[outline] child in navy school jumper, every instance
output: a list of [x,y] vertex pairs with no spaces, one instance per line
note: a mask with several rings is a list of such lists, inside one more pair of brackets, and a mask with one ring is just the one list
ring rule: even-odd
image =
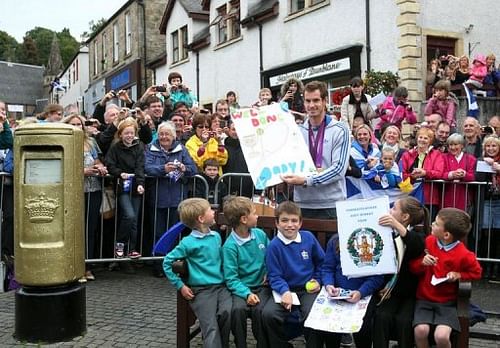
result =
[[[457,281],[462,280],[467,281],[480,279],[482,271],[474,253],[470,251],[460,240],[467,236],[472,226],[469,215],[463,211],[455,208],[442,208],[432,225],[432,234],[427,237],[425,243],[425,255],[410,262],[410,270],[419,277],[416,296],[417,299],[413,321],[416,347],[428,347],[428,337],[431,325],[435,326],[434,338],[437,347],[451,347],[450,338],[452,330],[460,331],[456,303],[458,292]],[[445,280],[441,282],[432,284],[436,279]]]
[[231,328],[235,341],[235,347],[240,348],[247,348],[247,313],[250,313],[252,321],[252,331],[257,343],[257,348],[268,348],[262,322],[262,310],[267,302],[272,296],[266,280],[265,254],[269,243],[268,237],[264,231],[256,227],[258,216],[251,200],[246,197],[229,196],[225,201],[223,208],[224,216],[232,230],[223,247],[223,260],[224,276],[227,288],[232,292],[232,299]]
[[[168,278],[176,288],[189,303],[199,321],[203,339],[203,346],[216,348],[229,346],[231,303],[231,296],[225,285],[222,271],[221,236],[216,232],[209,229],[214,223],[214,213],[207,200],[200,198],[189,198],[180,203],[178,209],[181,222],[192,229],[191,233],[182,239],[178,246],[165,256],[163,264],[164,270]],[[183,259],[187,262],[189,273],[187,284],[182,281],[179,276],[172,271],[172,263],[179,259]]]
[[[339,239],[338,235],[334,235],[328,242],[324,262],[322,268],[322,282],[325,286],[327,293],[331,296],[339,296],[340,289],[350,290],[350,298],[345,300],[354,304],[361,299],[372,294],[381,289],[384,283],[384,277],[381,275],[369,276],[357,278],[349,278],[343,275],[340,258],[340,252]],[[372,315],[375,303],[374,297],[372,297],[365,315],[361,329],[358,333],[353,333],[354,340],[357,347],[371,347],[371,329]],[[340,347],[342,333],[321,332],[327,348],[333,348]]]
[[[296,293],[299,299],[302,324],[305,321],[321,287],[321,266],[323,262],[324,252],[319,243],[310,231],[299,231],[302,224],[302,217],[300,207],[292,202],[286,201],[279,204],[275,211],[277,232],[276,236],[270,243],[266,255],[266,264],[268,271],[268,278],[271,289],[281,295],[281,303],[276,303],[272,300],[268,301],[263,311],[263,320],[270,347],[287,347],[288,345],[284,324],[285,320],[292,309],[292,292]],[[304,327],[304,334],[306,341],[306,347],[320,347],[321,336],[318,331]],[[315,285],[307,291],[305,287],[307,282],[311,282]]]

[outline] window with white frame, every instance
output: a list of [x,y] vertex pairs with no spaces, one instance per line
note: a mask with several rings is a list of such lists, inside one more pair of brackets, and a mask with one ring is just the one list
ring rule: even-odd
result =
[[78,81],[79,79],[79,61],[77,58],[75,62],[76,63],[75,66],[75,71],[76,69],[75,76],[75,81]]
[[98,42],[96,41],[94,41],[94,75],[97,75],[98,71]]
[[290,15],[307,9],[315,6],[316,5],[323,3],[327,3],[331,0],[289,0]]
[[119,57],[119,44],[118,25],[116,22],[113,26],[113,61],[116,62],[118,61]]
[[180,58],[179,51],[179,33],[178,31],[174,31],[171,35],[172,56],[172,62],[175,63],[179,61],[179,56]]
[[182,58],[181,59],[183,60],[188,58],[188,30],[187,26],[185,26],[180,29],[180,37],[181,41],[180,50],[181,54],[180,54]]
[[233,0],[218,8],[217,11],[217,16],[211,24],[212,25],[216,26],[218,45],[237,38],[241,35],[240,16],[240,0]]
[[126,13],[125,16],[125,35],[126,33],[125,40],[125,53],[126,55],[130,54],[131,50],[131,37],[132,35],[131,30],[130,13]]
[[172,60],[172,64],[178,62],[188,58],[188,26],[184,26],[171,33]]

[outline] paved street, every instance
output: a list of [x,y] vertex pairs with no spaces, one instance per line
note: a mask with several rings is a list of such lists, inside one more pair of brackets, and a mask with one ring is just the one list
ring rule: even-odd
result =
[[[85,336],[75,338],[73,341],[43,346],[51,347],[175,347],[176,314],[175,309],[176,303],[175,290],[165,279],[152,278],[149,266],[138,265],[136,269],[136,274],[127,274],[122,271],[109,272],[105,267],[95,270],[96,281],[87,283],[87,318],[88,330]],[[14,292],[0,293],[0,347],[20,347],[37,345],[18,342],[12,337],[14,329]],[[473,291],[473,302],[479,304],[485,309],[492,311],[500,312],[500,284],[489,284],[482,281]],[[469,347],[486,348],[500,347],[500,342],[472,340]],[[484,327],[500,327],[500,319],[490,319],[487,324],[478,324]],[[191,347],[201,347],[201,341],[198,336]],[[295,347],[305,346],[299,339],[294,342]]]

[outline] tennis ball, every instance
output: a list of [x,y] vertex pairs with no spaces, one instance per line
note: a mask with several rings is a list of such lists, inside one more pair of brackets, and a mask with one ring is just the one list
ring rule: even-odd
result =
[[311,292],[314,291],[317,286],[317,281],[315,280],[310,280],[305,284],[305,288],[307,292]]

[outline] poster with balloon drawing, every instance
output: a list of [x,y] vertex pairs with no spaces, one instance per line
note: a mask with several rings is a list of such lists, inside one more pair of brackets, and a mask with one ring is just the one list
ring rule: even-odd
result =
[[262,189],[282,183],[280,176],[286,174],[293,174],[307,176],[316,171],[314,164],[303,137],[292,115],[282,109],[279,103],[257,108],[246,108],[237,110],[231,115],[234,123],[246,162],[256,189]]

